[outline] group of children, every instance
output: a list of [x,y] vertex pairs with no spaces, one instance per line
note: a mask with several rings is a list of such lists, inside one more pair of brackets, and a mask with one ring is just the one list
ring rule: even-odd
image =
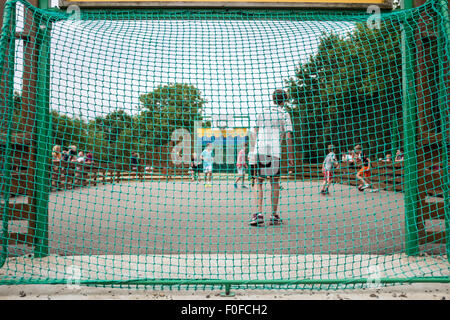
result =
[[[201,167],[203,168],[205,187],[211,187],[212,179],[214,158],[213,155],[213,143],[208,143],[205,148],[202,152],[199,158],[195,152],[191,158],[191,162],[189,170],[192,181],[199,181],[199,172],[201,171]],[[248,188],[245,184],[245,173],[248,168],[246,157],[246,144],[244,143],[241,149],[238,153],[236,165],[237,171],[237,178],[235,179],[234,186],[237,190],[238,186],[238,183],[241,182],[242,188],[247,190]],[[250,168],[250,174],[253,187],[256,174],[256,157],[251,150],[248,156]]]
[[[347,162],[351,162],[356,165],[361,164],[361,168],[357,171],[356,177],[360,183],[357,190],[362,191],[370,187],[370,182],[371,172],[370,161],[369,157],[363,154],[361,146],[357,145],[354,151],[354,155]],[[339,168],[339,163],[335,154],[333,145],[328,145],[328,153],[323,162],[322,167],[323,177],[323,182],[320,189],[320,193],[325,195],[329,193],[329,187],[333,182],[333,177],[335,169]]]
[[[198,181],[199,169],[203,163],[204,180],[207,187],[211,187],[213,168],[213,147],[212,143],[208,143],[198,159],[196,154],[193,155],[190,170],[192,181]],[[363,154],[361,146],[357,145],[354,150],[351,161],[356,165],[361,165],[361,167],[357,172],[356,176],[359,182],[358,190],[362,191],[370,187],[371,170],[369,157]],[[334,170],[340,167],[333,145],[329,145],[327,154],[322,164],[323,182],[320,188],[320,194],[324,195],[329,194],[329,188],[333,183]],[[246,161],[246,144],[244,144],[238,154],[236,163],[237,175],[233,185],[237,189],[240,181],[243,189],[249,189],[245,184],[245,176],[246,172],[249,168]],[[257,166],[256,155],[252,149],[248,154],[248,162],[250,166],[250,171],[249,175],[251,180],[251,186],[254,187],[255,182],[257,175]]]
[[[263,208],[265,193],[263,186],[264,181],[269,181],[271,185],[270,195],[272,212],[269,220],[271,225],[280,225],[282,221],[278,208],[281,186],[280,182],[281,174],[281,141],[285,138],[289,157],[288,162],[290,167],[294,167],[293,128],[289,113],[285,108],[289,100],[288,94],[283,89],[276,89],[272,96],[274,106],[266,107],[258,116],[257,123],[252,133],[252,140],[255,144],[250,150],[248,157],[250,168],[251,187],[255,186],[254,190],[255,212],[251,214],[250,226],[259,226],[264,225],[264,217]],[[205,182],[207,186],[211,186],[213,167],[213,145],[209,143],[198,158],[193,154],[190,169],[193,181],[198,180],[198,174],[202,162],[205,176]],[[361,145],[357,145],[351,158],[354,167],[358,168],[356,176],[359,182],[358,190],[362,191],[370,187],[371,166],[369,157],[363,154]],[[328,151],[322,166],[324,179],[319,192],[324,195],[329,193],[329,188],[333,181],[334,170],[340,167],[336,156],[334,146],[329,144]],[[246,148],[245,143],[238,154],[236,163],[237,175],[233,185],[237,189],[240,182],[245,189],[245,173],[248,168],[246,160]]]
[[[255,212],[251,214],[251,219],[249,225],[255,227],[264,225],[263,205],[266,192],[263,187],[264,181],[269,181],[271,185],[270,195],[272,212],[269,220],[271,225],[279,225],[283,222],[278,211],[278,206],[281,187],[280,183],[281,171],[281,141],[285,138],[289,156],[288,162],[290,167],[294,166],[293,135],[292,137],[293,128],[290,116],[285,107],[287,105],[289,98],[288,94],[282,89],[276,89],[272,95],[274,106],[266,106],[258,116],[256,124],[252,133],[252,137],[251,142],[255,142],[250,151],[248,157],[248,162],[250,166],[250,175],[255,194]],[[191,177],[193,181],[198,180],[198,176],[199,168],[202,161],[206,186],[211,186],[213,166],[212,144],[208,144],[201,154],[199,158],[194,153],[190,167]],[[234,182],[234,186],[237,190],[239,182],[244,190],[249,188],[245,186],[245,173],[248,168],[246,157],[246,145],[244,144],[238,154],[236,164],[237,172],[237,176]]]
[[55,145],[52,150],[52,158],[54,162],[63,161],[83,163],[87,163],[88,164],[93,162],[93,155],[91,151],[86,154],[82,151],[77,152],[77,147],[73,145],[68,148],[70,149],[66,150],[61,150],[61,146],[59,145]]
[[[257,175],[257,167],[256,154],[251,150],[248,154],[248,162],[251,168],[247,165],[246,158],[246,146],[244,143],[238,154],[236,163],[237,175],[233,185],[237,189],[240,182],[243,189],[249,189],[245,184],[245,175],[247,170],[250,169],[249,175],[252,187],[254,186]],[[207,187],[211,187],[213,168],[213,147],[212,143],[208,143],[198,159],[196,154],[193,155],[190,168],[190,172],[192,181],[198,181],[198,174],[203,163],[204,180]],[[329,188],[333,183],[334,170],[340,167],[333,145],[329,145],[327,154],[322,164],[323,182],[320,188],[320,193],[325,195],[329,193]],[[361,146],[357,145],[354,151],[354,156],[352,160],[356,164],[361,166],[356,175],[359,182],[358,189],[362,191],[370,187],[371,170],[369,157],[363,154]]]

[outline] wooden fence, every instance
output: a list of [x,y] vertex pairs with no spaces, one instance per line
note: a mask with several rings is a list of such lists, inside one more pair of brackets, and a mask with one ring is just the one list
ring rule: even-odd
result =
[[[371,174],[370,181],[375,188],[388,191],[392,191],[403,192],[404,185],[403,181],[404,177],[404,166],[403,162],[393,162],[389,163],[383,162],[371,162]],[[435,164],[431,162],[426,162],[424,171],[426,175],[425,179],[425,183],[419,186],[420,190],[425,190],[429,196],[443,197],[443,170]],[[361,165],[351,165],[347,163],[340,163],[340,168],[335,170],[334,177],[334,182],[355,186],[359,183],[356,177],[357,172],[361,167]],[[301,164],[296,166],[296,170],[294,174],[295,178],[300,180],[317,179],[323,179],[322,164]]]
[[[166,179],[189,179],[189,171],[187,167],[173,167],[157,166],[151,171],[146,171],[146,166],[142,164],[137,166],[118,163],[96,163],[92,164],[62,161],[52,163],[51,169],[52,190],[70,189],[87,186],[95,186],[99,183],[109,183],[136,179],[143,180]],[[387,163],[383,162],[371,162],[371,182],[375,188],[388,191],[403,192],[403,181],[404,170],[402,162]],[[442,186],[442,168],[438,168],[432,163],[426,163],[426,174],[425,185],[418,186],[429,194],[427,195],[441,197],[443,193]],[[297,164],[289,178],[300,180],[323,180],[322,164]],[[335,183],[357,186],[356,172],[361,166],[352,166],[346,163],[341,163],[340,168],[335,170],[334,179]],[[25,194],[27,188],[26,173],[19,170],[12,173],[11,195]],[[286,176],[288,172],[283,172]]]

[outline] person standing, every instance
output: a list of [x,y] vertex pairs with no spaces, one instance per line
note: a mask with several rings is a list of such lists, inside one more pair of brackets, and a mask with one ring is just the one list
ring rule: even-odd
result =
[[74,145],[73,145],[69,147],[71,148],[70,149],[68,153],[69,157],[68,156],[68,161],[73,162],[77,162],[77,157],[78,159],[77,152],[77,147]]
[[334,152],[334,146],[329,144],[328,149],[328,153],[323,163],[322,168],[324,179],[320,191],[320,193],[325,195],[329,193],[328,189],[329,187],[333,182],[334,169],[338,167],[339,165],[338,161],[337,160],[336,155]]
[[78,154],[77,158],[77,162],[80,163],[85,163],[86,159],[86,158],[83,151],[80,151]]
[[90,151],[89,151],[86,156],[86,163],[88,164],[92,164],[94,161],[93,157],[93,153]]
[[258,226],[264,224],[263,205],[264,194],[263,189],[263,184],[265,180],[269,180],[271,185],[271,195],[272,213],[270,220],[270,225],[278,225],[282,223],[278,208],[280,192],[281,158],[281,140],[285,134],[288,150],[289,166],[293,168],[294,164],[293,142],[292,135],[293,128],[289,113],[284,109],[287,103],[289,98],[287,93],[281,89],[276,89],[272,96],[274,106],[264,108],[262,113],[258,116],[255,131],[256,136],[255,151],[257,159],[257,164],[258,172],[256,194],[256,204],[257,212],[253,214],[250,222],[250,226]]
[[362,164],[362,168],[358,171],[356,176],[357,178],[361,183],[362,184],[357,187],[361,191],[370,187],[371,168],[370,161],[369,157],[363,154],[361,148],[355,148],[355,151],[361,160]]
[[404,150],[400,149],[398,150],[397,150],[395,158],[395,162],[402,162],[404,160],[404,156],[403,151]]
[[190,171],[191,179],[194,183],[194,181],[198,181],[198,176],[199,168],[201,165],[201,164],[198,160],[198,158],[197,153],[194,152],[191,157],[191,161],[189,171]]
[[60,145],[55,145],[52,150],[52,157],[53,161],[58,162],[60,162],[62,160],[62,156],[61,147]]
[[241,179],[242,181],[242,188],[247,189],[249,189],[244,185],[245,181],[245,169],[248,167],[246,163],[246,154],[245,149],[246,151],[245,143],[244,143],[242,148],[239,152],[237,158],[237,162],[236,164],[238,175],[237,179],[235,181],[234,186],[236,190],[238,187],[238,183]]
[[[200,157],[203,162],[203,169],[205,176],[205,186],[207,187],[211,187],[212,180],[213,164],[213,159],[212,152],[213,146],[212,148],[212,143],[208,143],[206,146],[205,150],[202,152]],[[207,183],[209,180],[209,184]]]
[[131,152],[130,163],[131,171],[136,171],[138,170],[139,162],[139,156],[137,152],[133,151]]
[[53,163],[52,170],[52,187],[59,187],[60,183],[60,179],[62,174],[62,170],[61,166],[62,158],[61,146],[59,145],[55,145],[52,150],[52,165]]

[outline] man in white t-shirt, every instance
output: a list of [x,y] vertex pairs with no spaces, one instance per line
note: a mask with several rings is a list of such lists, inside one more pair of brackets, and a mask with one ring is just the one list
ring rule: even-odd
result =
[[265,179],[269,179],[271,184],[272,213],[270,220],[272,225],[279,225],[282,221],[278,212],[278,206],[280,190],[281,160],[281,141],[284,135],[286,136],[288,150],[289,166],[294,166],[294,157],[292,133],[293,129],[291,119],[289,113],[283,108],[289,99],[287,94],[284,90],[278,89],[273,94],[273,101],[275,106],[264,108],[262,112],[257,119],[257,124],[255,128],[256,140],[254,152],[257,158],[258,175],[256,193],[257,191],[257,213],[253,214],[250,224],[252,226],[258,226],[264,223],[263,206],[263,183]]

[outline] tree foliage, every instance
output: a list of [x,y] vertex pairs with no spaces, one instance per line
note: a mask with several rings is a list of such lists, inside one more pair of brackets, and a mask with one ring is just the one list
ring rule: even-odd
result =
[[115,143],[118,138],[122,133],[125,130],[132,127],[133,123],[133,119],[131,115],[127,114],[124,110],[117,110],[104,117],[97,117],[95,120],[95,124],[97,129],[102,132],[106,139],[111,143]]
[[293,102],[291,114],[295,126],[297,145],[301,146],[304,162],[318,162],[322,160],[327,144],[334,144],[340,150],[345,151],[357,144],[362,144],[367,154],[374,155],[383,154],[397,148],[396,141],[400,140],[399,134],[402,130],[401,117],[401,47],[400,26],[395,23],[383,23],[380,29],[370,29],[364,24],[357,24],[355,29],[345,37],[332,33],[323,35],[316,53],[305,63],[299,65],[294,76],[287,80]]
[[[104,116],[88,121],[80,117],[73,117],[61,114],[55,110],[51,110],[52,128],[52,145],[61,145],[64,150],[72,145],[76,145],[80,151],[93,152],[95,160],[103,162],[116,162],[127,163],[133,150],[137,152],[144,158],[156,152],[160,152],[160,148],[169,144],[172,132],[176,129],[183,128],[191,132],[194,128],[194,121],[202,119],[201,112],[205,101],[202,97],[200,91],[192,85],[175,83],[177,84],[161,85],[151,92],[140,96],[142,107],[138,114],[132,115],[123,110],[116,110]],[[16,133],[23,132],[24,116],[21,112],[21,95],[15,92],[12,129]]]
[[159,145],[168,144],[170,140],[172,132],[178,128],[183,128],[192,133],[194,128],[194,122],[202,119],[201,116],[202,109],[206,101],[202,98],[201,93],[197,88],[192,85],[176,83],[175,84],[161,85],[151,92],[140,96],[140,100],[142,104],[142,111],[139,117],[139,121],[142,125],[142,131],[145,137],[153,136],[154,143]]
[[51,114],[52,121],[53,143],[59,145],[63,147],[67,147],[71,145],[76,145],[79,149],[84,150],[88,147],[87,143],[88,133],[88,128],[87,124],[83,119],[79,118],[73,118],[66,115],[61,115],[56,111],[52,111]]

